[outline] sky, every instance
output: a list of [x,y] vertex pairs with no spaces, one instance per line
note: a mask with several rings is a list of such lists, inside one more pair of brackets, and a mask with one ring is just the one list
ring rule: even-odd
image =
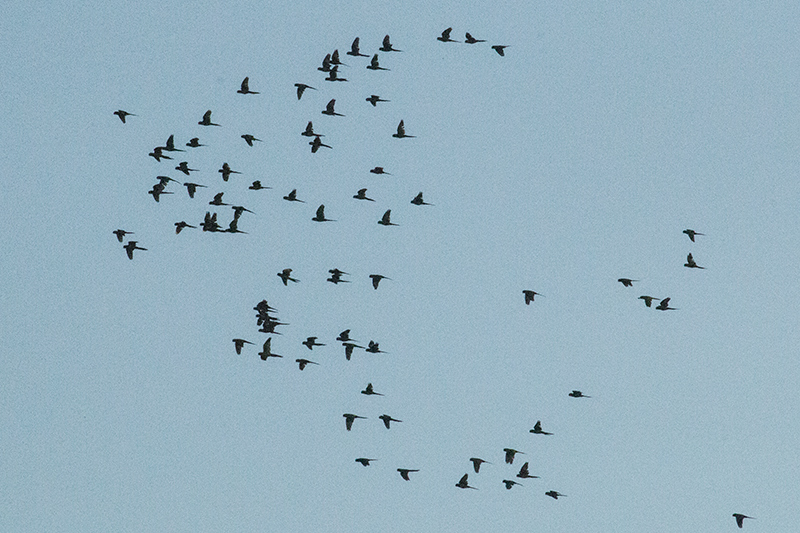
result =
[[[260,2],[10,3],[0,23],[2,209],[8,220],[0,236],[0,335],[4,346],[0,378],[0,529],[6,531],[519,531],[736,531],[732,513],[745,513],[747,531],[788,531],[797,527],[800,462],[799,279],[798,4],[791,2],[752,5],[730,2],[458,2],[381,4],[348,0],[273,4]],[[174,228],[182,220],[197,227],[208,210],[227,228],[233,210],[207,204],[220,191],[226,203],[245,206],[236,234]],[[258,331],[253,307],[265,298],[283,324],[273,336]],[[204,185],[191,200],[182,184],[169,183],[158,204],[148,192],[160,175]],[[346,328],[361,346],[373,339],[385,353],[355,352],[349,362],[337,337]],[[328,82],[317,67],[338,48],[345,82]],[[366,70],[370,58],[346,56],[354,38],[389,71]],[[160,162],[146,155],[172,135],[179,150]],[[309,120],[326,146],[314,153],[301,133]],[[140,247],[129,260],[115,229],[130,231]],[[449,26],[458,42],[469,32],[486,43],[441,42],[436,39]],[[670,312],[646,307],[640,295],[669,298]],[[223,182],[217,170],[226,162],[240,173]],[[348,273],[340,285],[325,281],[335,267]],[[285,286],[276,274],[287,267],[299,281]],[[173,168],[182,160],[197,170],[188,178]],[[269,337],[277,359],[257,356]],[[309,350],[300,343],[311,335],[326,345]],[[346,431],[343,413],[365,416]],[[504,447],[520,451],[512,465],[504,463]],[[514,477],[526,460],[535,479]],[[256,94],[236,94],[245,75]],[[402,421],[386,429],[378,417],[384,413]],[[208,109],[219,128],[197,124]],[[388,208],[397,227],[376,224]],[[331,222],[311,221],[320,203]],[[386,34],[399,52],[378,51]],[[475,491],[454,487],[466,472]],[[412,138],[393,138],[401,119]],[[134,114],[124,124],[112,113],[120,108]],[[321,115],[331,98],[340,117]],[[232,338],[253,342],[236,355]],[[298,101],[294,83],[313,85]],[[389,101],[372,106],[364,100],[373,93]],[[352,199],[364,186],[374,202]],[[370,382],[383,397],[359,394]],[[703,269],[684,268],[689,252]],[[542,293],[526,306],[522,290]],[[293,188],[304,203],[282,200]],[[388,276],[373,290],[369,274]],[[530,433],[537,420],[551,436]],[[471,456],[490,462],[473,472]],[[318,362],[299,371],[297,357]],[[419,191],[431,205],[410,204]],[[419,469],[403,481],[397,468]],[[240,135],[261,138],[250,148]],[[508,45],[502,58],[489,46]],[[255,179],[271,189],[249,190]],[[685,228],[704,234],[690,242]],[[522,483],[506,491],[504,478]],[[185,147],[196,136],[205,147]],[[369,173],[380,165],[391,175]]]

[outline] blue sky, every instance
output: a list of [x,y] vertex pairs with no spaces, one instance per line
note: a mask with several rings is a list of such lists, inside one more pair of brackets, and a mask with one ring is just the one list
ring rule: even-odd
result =
[[[798,58],[798,6],[785,1],[766,6],[687,1],[676,3],[455,3],[376,6],[367,2],[207,5],[184,2],[129,5],[12,4],[0,23],[3,192],[0,204],[8,218],[2,244],[0,333],[5,348],[0,375],[0,529],[11,531],[428,530],[732,531],[734,512],[754,516],[747,530],[789,530],[796,521],[800,447],[798,335]],[[218,191],[226,202],[246,206],[237,235],[173,229],[180,219],[197,226]],[[266,298],[284,323],[271,348],[285,358],[262,362],[257,355],[268,335],[258,332],[252,306]],[[193,200],[174,183],[158,204],[147,193],[159,175],[205,184]],[[361,345],[374,339],[387,354],[356,352],[349,362],[335,336],[348,327]],[[337,48],[347,83],[329,83],[317,68]],[[368,59],[345,56],[354,37],[390,71],[367,71]],[[142,250],[130,262],[112,230],[132,230]],[[489,41],[472,45],[436,41],[446,27]],[[161,163],[146,155],[172,135],[181,151]],[[326,145],[313,155],[301,132],[310,119]],[[676,312],[647,309],[639,296],[670,297]],[[538,478],[506,491],[524,460]],[[223,183],[217,171],[225,161],[242,173]],[[331,268],[348,271],[345,285],[325,282]],[[301,282],[284,286],[275,273],[289,267]],[[255,343],[236,356],[231,339],[239,336]],[[182,159],[198,170],[188,179],[173,168]],[[300,342],[312,334],[327,345],[308,351]],[[523,451],[511,466],[502,461],[506,446]],[[335,222],[310,221],[320,203]],[[387,431],[377,417],[385,413],[403,421]],[[391,138],[401,118],[413,139]],[[342,413],[366,415],[346,432]],[[377,51],[385,34],[402,53]],[[320,363],[300,372],[293,360],[302,356]],[[245,75],[258,95],[236,94]],[[320,114],[333,97],[342,118]],[[207,108],[220,128],[197,125]],[[119,108],[137,114],[123,124],[111,113]],[[475,492],[453,486],[466,471]],[[364,99],[372,93],[391,101],[373,108]],[[218,206],[219,221],[226,228],[233,211]],[[523,288],[544,294],[526,307]],[[298,102],[293,83],[313,85]],[[396,228],[376,224],[388,208]],[[368,381],[385,397],[360,395]],[[683,268],[688,252],[705,270]],[[468,458],[490,460],[476,475]],[[682,231],[688,227],[705,234],[692,243]],[[247,132],[263,140],[250,147],[239,137]],[[363,186],[375,203],[351,198]],[[552,436],[530,434],[537,419]],[[420,190],[432,207],[409,203]],[[307,204],[283,201],[292,188]],[[389,276],[373,291],[369,274]],[[366,469],[354,461],[358,456],[378,459]],[[405,482],[396,468],[420,469]],[[371,175],[374,166],[384,166],[391,176]],[[509,44],[502,58],[489,47]],[[193,136],[207,147],[185,148]],[[255,179],[271,190],[248,190]],[[593,398],[570,399],[573,388]],[[626,289],[617,278],[641,280]],[[548,489],[568,495],[553,501]]]

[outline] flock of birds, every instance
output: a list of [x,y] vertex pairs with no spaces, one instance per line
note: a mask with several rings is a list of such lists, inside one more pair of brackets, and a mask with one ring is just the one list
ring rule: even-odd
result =
[[[229,206],[234,215],[225,229],[218,222],[218,213],[207,209],[202,221],[196,227],[182,220],[174,223],[176,235],[188,228],[195,229],[199,226],[205,232],[232,233],[247,233],[239,229],[238,224],[243,214],[254,212],[244,206],[228,204],[223,201],[224,192],[214,193],[208,204],[215,207]],[[285,358],[272,350],[273,335],[282,335],[275,328],[288,325],[273,314],[277,311],[265,299],[255,305],[258,332],[268,334],[258,354],[262,361]],[[372,71],[390,70],[380,64],[379,53],[399,52],[386,34],[377,52],[368,55],[361,52],[360,39],[356,36],[346,55],[356,58],[371,58],[365,68]],[[377,341],[371,340],[364,346],[350,336],[350,329],[344,329],[335,339],[343,349],[346,360],[350,361],[356,348],[372,354],[384,354]],[[317,70],[325,74],[324,81],[347,82],[338,69],[346,64],[341,62],[338,50],[325,55]],[[187,151],[175,147],[174,135],[170,135],[164,145],[155,147],[148,155],[160,164],[174,159],[170,155]],[[315,131],[313,121],[309,120],[300,135],[307,138],[313,155],[321,148],[334,148],[321,140],[324,135]],[[175,194],[167,189],[171,183],[182,183],[159,172],[157,181],[148,192],[159,203],[162,195]],[[136,240],[124,240],[134,232],[117,228],[113,233],[126,251],[128,258],[132,260],[136,250],[145,251]],[[512,480],[503,476],[502,485],[509,490],[522,483],[516,480],[539,479],[530,473],[530,463],[525,461]],[[653,302],[658,301],[654,308],[663,311],[677,309],[670,306],[670,297],[660,298],[648,295],[640,295],[646,307],[653,308]],[[335,268],[329,270],[328,282],[335,284],[350,282],[347,272]],[[182,182],[190,199],[195,199],[198,189],[211,187],[211,183]],[[276,274],[284,286],[301,281],[292,275],[293,268],[285,268]],[[312,354],[315,348],[328,346],[316,336],[309,336],[301,343]],[[224,183],[228,182],[231,176],[246,172],[232,169],[226,161],[218,171]],[[352,413],[343,413],[346,431],[352,431],[356,420],[362,420],[368,417]],[[317,222],[335,222],[325,214],[325,204],[319,204],[311,220]],[[331,117],[344,117],[336,109],[336,99],[330,99],[321,114]],[[250,78],[245,76],[236,92],[243,95],[257,95],[261,92],[250,90]],[[407,132],[402,118],[391,137],[399,139],[416,138]],[[516,455],[526,453],[509,447],[503,449],[504,463],[513,465]],[[203,127],[223,127],[212,121],[212,111],[208,109],[197,123]],[[256,345],[250,341],[239,337],[232,339],[236,355],[241,355],[246,345]],[[384,413],[377,417],[388,431],[401,420]],[[307,90],[319,91],[316,87],[303,83],[295,83],[297,101],[301,100]],[[190,167],[188,161],[182,161],[173,168],[188,177],[199,170]],[[478,490],[470,483],[468,471],[454,484],[457,488]],[[411,481],[410,474],[420,472],[419,468],[397,467],[397,471],[403,480]],[[493,464],[479,457],[470,457],[474,475],[480,474],[482,464]],[[374,93],[364,99],[373,107],[391,102]],[[320,363],[304,357],[294,359],[300,371]],[[381,226],[398,226],[391,220],[391,209],[387,209],[377,222]],[[452,28],[446,28],[436,40],[445,43],[461,42],[451,38]],[[250,148],[263,141],[249,133],[239,135]],[[360,393],[367,396],[383,396],[370,381]],[[540,293],[526,288],[523,292],[525,305],[530,305]],[[550,436],[554,434],[544,430],[540,419],[529,432],[535,435]],[[381,280],[392,280],[383,274],[369,274],[373,288],[377,290]],[[357,200],[375,202],[367,193],[367,188],[361,188],[352,197]],[[298,197],[297,189],[293,189],[282,198],[289,202],[306,203]],[[420,191],[409,203],[419,206],[430,206]],[[121,109],[113,113],[126,125],[128,117],[139,116]],[[184,145],[190,149],[203,147],[199,136],[188,140]],[[463,42],[471,45],[488,42],[483,39],[477,39],[467,32]],[[628,289],[641,280],[620,277],[617,281]],[[689,252],[684,267],[702,270]],[[705,235],[689,228],[683,231],[694,244],[696,237]],[[357,457],[355,462],[367,468],[376,458]],[[556,500],[566,495],[550,488],[543,494]],[[256,179],[247,189],[255,191],[272,188],[263,185]],[[567,395],[573,398],[592,398],[579,390],[573,390]],[[506,45],[492,45],[491,49],[501,56],[505,56]],[[370,173],[392,175],[382,167],[378,166],[370,169]],[[736,523],[740,529],[747,515],[734,513]]]

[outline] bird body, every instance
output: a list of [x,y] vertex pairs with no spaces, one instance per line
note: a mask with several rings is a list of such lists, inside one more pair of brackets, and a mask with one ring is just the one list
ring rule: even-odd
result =
[[559,497],[563,497],[567,495],[565,495],[553,490],[549,491],[548,491],[544,494],[546,495],[553,498],[554,499],[558,499]]
[[687,263],[684,264],[685,267],[692,268],[704,269],[706,267],[702,267],[698,265],[697,264],[693,258],[692,254],[690,252],[687,257]]
[[473,44],[482,42],[486,42],[485,40],[479,39],[474,38],[471,34],[467,32],[465,35],[465,43],[469,44]]
[[404,124],[404,120],[401,120],[398,125],[397,127],[397,131],[392,136],[396,138],[413,138],[416,136],[407,135],[405,132]]
[[468,484],[468,475],[466,472],[459,481],[455,485],[456,487],[464,489],[474,489],[478,490],[476,488],[469,485]]
[[377,95],[371,95],[370,97],[366,98],[366,101],[370,103],[375,107],[376,107],[378,102],[391,102],[388,100],[382,99]]
[[392,223],[390,219],[391,213],[391,209],[390,209],[386,211],[382,217],[377,223],[386,226],[396,226],[399,224]]
[[190,139],[190,141],[186,143],[186,146],[193,147],[197,147],[206,146],[204,145],[199,143],[199,139],[200,138],[197,137]]
[[335,99],[331,99],[326,106],[326,109],[321,112],[323,114],[330,116],[345,116],[343,115],[334,111],[334,109],[336,100]]
[[367,69],[374,70],[390,70],[390,69],[383,67],[381,67],[379,63],[378,54],[376,54],[378,53],[374,54],[371,60],[369,65],[366,66]]
[[459,42],[450,38],[450,34],[451,34],[453,27],[448,27],[450,28],[445,29],[437,39],[438,40],[442,42]]
[[282,280],[284,285],[287,286],[289,281],[296,282],[300,281],[291,277],[292,268],[286,268],[277,274]]
[[296,361],[299,365],[299,370],[304,370],[307,365],[310,364],[318,365],[320,364],[303,358],[299,358],[301,359],[296,359]]
[[176,234],[179,234],[183,229],[188,228],[196,228],[196,226],[189,225],[186,221],[175,222],[176,230]]
[[113,114],[118,116],[123,124],[127,123],[126,122],[126,117],[129,116],[137,116],[137,115],[127,112],[123,110],[118,110],[113,113]]
[[735,518],[737,526],[740,528],[744,527],[743,526],[743,520],[746,518],[750,519],[754,519],[755,518],[739,513],[733,513],[733,517]]
[[379,284],[382,279],[387,279],[391,280],[391,278],[378,274],[372,274],[368,276],[371,278],[373,287],[376,291],[378,288]]
[[235,338],[231,340],[234,342],[236,353],[241,356],[242,349],[245,343],[246,344],[255,344],[251,342],[244,339],[236,338]]
[[311,150],[312,153],[316,153],[320,147],[326,147],[330,149],[332,148],[332,146],[322,143],[320,136],[315,136],[313,140],[308,143],[312,147]]
[[622,283],[624,287],[632,287],[633,282],[637,282],[640,280],[635,280],[627,278],[620,278],[619,277],[618,282]]
[[261,180],[255,180],[248,188],[248,189],[253,190],[258,190],[271,189],[271,187],[267,187],[262,185],[260,181]]
[[504,50],[509,46],[507,45],[493,45],[491,48],[495,50],[500,56],[504,56]]
[[503,450],[505,453],[505,462],[508,464],[513,464],[514,459],[516,454],[518,453],[522,454],[525,453],[511,448],[504,448]]
[[429,203],[428,203],[423,200],[423,193],[419,192],[411,201],[410,203],[416,205],[434,205]]
[[378,49],[385,52],[399,52],[402,50],[394,49],[390,41],[390,36],[386,35],[382,42],[382,46]]
[[301,133],[302,136],[313,137],[321,137],[325,135],[318,134],[313,131],[313,126],[312,121],[309,121],[307,125],[305,130]]
[[669,302],[670,298],[669,297],[660,301],[659,305],[655,307],[657,308],[655,309],[662,310],[676,310],[676,308],[673,308],[669,307]]
[[525,297],[525,304],[528,305],[532,302],[534,301],[534,297],[537,295],[542,296],[541,294],[531,290],[524,290],[522,291]]
[[312,336],[310,337],[309,337],[304,341],[301,343],[304,345],[310,350],[312,350],[316,346],[325,346],[325,344],[316,342],[317,338],[316,336]]
[[297,189],[293,189],[289,194],[283,197],[284,200],[296,202],[305,203],[305,201],[297,199]]
[[249,77],[245,77],[241,83],[241,86],[239,90],[237,90],[237,93],[242,94],[259,94],[261,93],[249,90]]
[[129,232],[121,229],[117,229],[112,232],[117,238],[120,243],[122,243],[124,239],[124,236],[128,234],[134,234],[133,232]]
[[345,418],[347,431],[351,431],[352,426],[355,419],[366,419],[366,417],[348,413],[346,413],[342,415]]
[[266,362],[269,357],[282,358],[283,356],[271,352],[271,337],[269,337],[264,343],[262,350],[259,354],[262,360]]
[[644,295],[643,295],[638,298],[638,299],[642,299],[647,307],[651,307],[652,301],[658,298],[650,296]]
[[347,54],[356,57],[369,57],[368,55],[360,53],[360,41],[359,37],[356,37],[353,42],[351,46],[351,50],[347,52]]
[[401,476],[404,480],[408,481],[410,480],[409,475],[409,473],[415,472],[419,472],[419,470],[417,469],[409,469],[399,468],[397,470],[400,474]]
[[180,171],[184,173],[184,174],[188,176],[193,171],[197,171],[197,169],[192,169],[188,167],[188,162],[184,161],[178,165],[175,169]]
[[257,138],[250,134],[244,134],[240,136],[245,140],[245,141],[248,145],[252,147],[254,141],[263,142],[261,139]]
[[525,479],[533,478],[537,478],[540,476],[535,476],[530,474],[529,471],[529,463],[525,462],[520,469],[519,474],[518,472],[517,477]]
[[686,234],[690,239],[693,242],[695,242],[695,236],[700,235],[704,235],[704,234],[697,232],[691,229],[687,229],[682,231],[682,233]]
[[356,457],[355,462],[361,463],[364,467],[369,466],[371,461],[374,461],[378,459],[362,458],[357,458]]
[[212,111],[208,109],[204,115],[202,120],[198,122],[199,125],[208,126],[220,126],[219,124],[211,122],[211,117]]
[[517,482],[512,480],[507,480],[505,479],[501,481],[505,484],[506,489],[510,490],[514,485],[520,485],[521,487],[521,484]]
[[312,219],[313,221],[320,222],[333,221],[335,220],[329,219],[328,220],[325,216],[324,209],[324,204],[321,204],[318,208],[315,215]]
[[368,383],[368,384],[365,389],[361,391],[362,394],[367,395],[377,395],[382,396],[384,395],[376,392],[375,393],[372,383]]
[[384,167],[377,166],[370,170],[370,173],[381,175],[380,174],[392,175],[384,170]]
[[378,417],[383,421],[386,428],[386,429],[390,429],[390,423],[392,422],[396,422],[400,423],[403,421],[396,419],[395,419],[388,415],[384,414]]
[[552,433],[546,432],[542,430],[541,425],[541,421],[537,421],[533,429],[530,430],[530,433],[545,435],[552,435]]
[[161,148],[167,151],[185,151],[175,148],[174,143],[174,135],[170,135],[167,140],[165,146]]
[[569,393],[570,398],[571,397],[578,398],[591,398],[591,396],[588,396],[584,394],[579,390],[574,390]]
[[363,188],[358,190],[357,194],[353,196],[353,198],[361,200],[373,201],[374,202],[375,200],[366,196],[366,194],[367,188]]
[[128,257],[131,261],[133,258],[133,250],[141,250],[145,251],[148,249],[137,246],[137,241],[130,241],[123,246],[126,251]]
[[227,162],[222,164],[222,168],[217,171],[222,174],[223,181],[227,182],[231,174],[240,174],[241,172],[233,170],[231,168]]

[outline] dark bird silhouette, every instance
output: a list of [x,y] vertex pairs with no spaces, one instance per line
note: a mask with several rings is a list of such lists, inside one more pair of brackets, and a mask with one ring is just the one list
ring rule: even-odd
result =
[[303,358],[299,358],[301,359],[296,359],[296,361],[299,365],[299,370],[303,371],[305,367],[309,364],[319,365],[317,364],[320,364]]
[[221,228],[217,221],[217,213],[211,214],[210,212],[206,212],[202,226],[202,231],[218,232]]
[[239,90],[237,90],[237,93],[242,94],[260,94],[259,92],[251,91],[249,88],[249,77],[245,77],[241,83],[241,86]]
[[305,130],[301,133],[302,136],[313,137],[320,137],[325,135],[315,133],[313,130],[313,126],[312,121],[309,121],[307,125]]
[[366,352],[371,353],[388,353],[379,349],[379,343],[370,340],[368,344],[368,346],[365,350]]
[[214,196],[213,200],[209,202],[209,205],[222,206],[227,206],[231,204],[229,204],[222,202],[222,198],[224,194],[224,192],[219,192]]
[[376,107],[377,103],[380,102],[391,102],[388,100],[382,99],[377,95],[371,95],[370,97],[366,98],[366,101],[370,103],[375,107]]
[[684,264],[685,267],[692,268],[704,269],[705,267],[698,266],[696,262],[695,262],[691,253],[689,253],[687,257],[687,263]]
[[399,52],[402,50],[394,49],[390,41],[390,36],[386,35],[382,42],[382,46],[378,49],[385,52]]
[[264,343],[262,350],[258,355],[260,356],[263,361],[267,361],[268,357],[282,358],[283,356],[271,352],[271,337],[269,337]]
[[229,223],[229,227],[225,230],[225,232],[230,233],[241,233],[245,234],[248,233],[238,229],[238,217],[236,217]]
[[537,295],[542,296],[541,294],[531,290],[524,290],[522,291],[525,297],[525,304],[528,305],[532,302],[534,301],[534,297]]
[[152,152],[148,154],[150,156],[157,160],[156,161],[160,162],[161,159],[164,159],[171,160],[172,158],[163,154],[163,147],[155,147]]
[[395,419],[388,415],[384,414],[378,417],[378,418],[382,420],[386,428],[386,429],[390,429],[390,423],[393,422],[402,423],[402,421],[397,419]]
[[525,479],[528,478],[539,478],[539,476],[535,476],[530,474],[529,471],[528,462],[525,462],[520,469],[519,474],[518,472],[517,477]]
[[357,194],[353,196],[353,198],[361,200],[374,201],[374,199],[367,197],[366,194],[367,188],[363,188],[358,190]]
[[252,147],[254,141],[263,142],[261,139],[257,138],[250,134],[244,134],[240,136],[245,140],[245,141],[248,145]]
[[365,389],[361,391],[362,394],[367,395],[376,395],[383,396],[383,394],[375,392],[372,383],[368,383],[368,384]]
[[248,188],[248,189],[253,190],[261,190],[272,189],[271,187],[267,187],[262,185],[260,181],[261,180],[255,180]]
[[359,37],[356,37],[353,42],[351,46],[351,50],[347,52],[347,54],[356,57],[369,57],[368,55],[360,53]]
[[343,342],[343,345],[345,349],[345,352],[346,360],[350,361],[349,360],[351,359],[354,348],[359,348],[363,349],[364,347],[356,344],[352,342]]
[[656,306],[656,309],[661,310],[677,310],[677,308],[675,308],[669,307],[669,302],[670,298],[666,298],[662,300],[661,300],[658,306]]
[[322,111],[322,115],[323,114],[331,116],[345,116],[343,115],[335,112],[334,108],[336,99],[331,99],[326,106],[326,109]]
[[558,497],[563,497],[567,495],[565,495],[553,490],[549,491],[548,491],[544,494],[546,495],[553,498],[554,499],[558,499]]
[[423,200],[423,193],[419,192],[411,201],[410,203],[416,205],[433,205],[435,204],[428,203]]
[[222,168],[217,171],[222,174],[223,181],[227,182],[231,174],[242,174],[238,171],[232,170],[227,162],[222,164]]
[[638,299],[642,299],[647,307],[651,307],[652,301],[658,298],[650,296],[645,295],[641,295]]
[[398,124],[396,133],[392,134],[393,137],[398,138],[414,138],[415,136],[408,135],[405,133],[404,122],[402,119]]
[[345,329],[347,330],[342,331],[336,339],[338,341],[345,342],[349,341],[358,342],[353,339],[350,338],[350,329]]
[[381,167],[377,166],[370,170],[370,173],[381,175],[382,174],[388,175],[392,175],[392,174],[385,172],[384,167]]
[[438,40],[442,42],[459,42],[450,38],[450,34],[451,34],[453,28],[449,27],[441,33],[441,36],[437,37],[437,41]]
[[584,394],[579,390],[574,390],[569,393],[570,398],[571,397],[578,398],[591,398],[591,396],[588,396]]
[[733,517],[735,518],[737,526],[740,528],[744,527],[743,526],[743,520],[746,518],[750,519],[754,519],[755,518],[739,513],[733,513]]
[[198,122],[199,125],[208,126],[220,126],[219,124],[211,122],[211,116],[212,112],[211,110],[207,110],[203,116],[202,120]]
[[325,281],[327,281],[336,284],[344,282],[345,283],[349,282],[351,281],[342,279],[342,277],[343,273],[339,272],[335,272],[331,271],[332,272],[332,276]]
[[372,274],[368,276],[371,278],[373,287],[376,291],[378,288],[379,284],[382,279],[386,279],[391,280],[391,278],[378,274]]
[[161,194],[173,194],[172,192],[168,192],[164,190],[165,186],[161,183],[156,183],[153,187],[147,194],[151,194],[156,202],[159,202]]
[[366,66],[367,69],[374,70],[383,70],[387,71],[391,69],[389,69],[384,67],[381,67],[379,63],[378,54],[376,54],[378,53],[374,54],[370,62],[370,64]]
[[245,206],[232,205],[231,208],[233,209],[234,213],[234,218],[236,219],[240,218],[244,211],[252,214],[254,214],[254,212],[244,207]]
[[333,221],[335,220],[325,218],[324,209],[324,204],[321,204],[318,208],[315,215],[312,219],[312,220],[318,222]]
[[465,473],[459,481],[459,482],[455,484],[456,487],[464,489],[474,489],[478,490],[476,488],[469,485],[468,484],[468,474]]
[[493,464],[489,462],[479,458],[473,458],[475,457],[468,459],[472,462],[475,473],[479,473],[480,468],[483,463],[489,464]]
[[283,197],[284,200],[296,202],[305,203],[305,201],[297,199],[297,190],[293,189],[289,194]]
[[190,182],[186,182],[182,184],[187,187],[187,191],[190,198],[194,198],[194,196],[198,187],[202,187],[204,188],[207,186]]
[[188,176],[193,171],[197,171],[197,169],[192,169],[188,167],[188,162],[184,161],[178,165],[175,169],[180,171],[187,175]]
[[336,65],[337,66],[341,65],[348,66],[342,62],[341,63],[338,49],[337,49],[331,54],[331,57],[330,61],[332,65]]
[[355,461],[361,464],[366,467],[367,466],[369,466],[371,461],[374,461],[378,459],[362,458],[356,458]]
[[331,69],[331,54],[326,54],[322,62],[322,66],[317,68],[317,70],[324,72],[329,72]]
[[366,417],[348,413],[346,413],[342,415],[345,418],[347,431],[351,431],[352,426],[355,419],[366,419]]
[[377,223],[386,226],[397,226],[397,224],[391,222],[390,218],[391,214],[391,209],[390,209],[386,211],[382,217]]
[[170,182],[180,183],[175,180],[167,176],[157,176],[157,179],[159,179],[159,183],[161,187],[166,187],[166,185]]
[[249,344],[253,345],[254,343],[251,342],[244,339],[236,338],[232,339],[233,343],[234,342],[236,353],[241,356],[242,349],[244,345],[245,344]]
[[512,480],[507,480],[505,479],[501,482],[505,484],[505,488],[509,490],[515,485],[519,485],[522,486],[521,484],[517,482]]
[[113,114],[118,116],[123,124],[126,123],[126,117],[129,116],[137,116],[137,115],[127,112],[123,110],[118,110],[113,113]]
[[509,448],[504,448],[503,450],[505,453],[505,462],[508,464],[513,464],[514,459],[516,454],[518,453],[520,454],[524,454],[524,452]]
[[313,140],[308,143],[312,147],[311,150],[312,153],[316,153],[320,147],[326,147],[332,150],[332,146],[322,143],[321,139],[319,136],[315,136]]
[[328,272],[334,275],[340,276],[343,275],[348,275],[350,274],[337,268],[333,268],[335,269],[330,269]]
[[485,40],[479,39],[474,38],[471,34],[467,32],[465,35],[465,43],[469,44],[473,44],[482,42],[486,42]]
[[316,341],[318,337],[314,336],[310,336],[312,337],[309,337],[304,341],[301,343],[304,345],[310,350],[313,350],[313,347],[318,346],[325,346],[325,344],[321,343],[317,343]]
[[546,432],[542,430],[541,425],[541,421],[537,421],[534,426],[534,428],[530,430],[531,433],[545,435],[552,435],[552,433]]
[[408,481],[410,480],[409,475],[409,473],[415,472],[419,472],[419,470],[417,469],[408,469],[398,468],[397,470],[400,474],[403,479]]
[[120,243],[122,243],[125,235],[130,234],[134,234],[133,232],[129,232],[121,229],[117,229],[112,232],[117,238]]
[[272,320],[270,321],[265,321],[262,325],[261,329],[258,330],[261,332],[271,334],[282,334],[275,330],[276,327],[282,325],[286,325],[288,324],[279,322]]
[[176,234],[178,234],[185,228],[191,228],[193,229],[197,227],[195,226],[189,225],[186,221],[175,222],[176,230],[175,228]]
[[508,45],[493,45],[491,48],[495,50],[500,56],[505,56],[504,49],[508,47]]
[[198,139],[200,138],[197,137],[190,139],[190,141],[186,143],[186,146],[193,147],[198,147],[205,146],[204,144],[200,144]]
[[695,242],[695,236],[700,235],[704,235],[704,234],[697,232],[691,229],[687,229],[682,231],[682,233],[686,234],[690,239],[693,242]]
[[175,151],[179,151],[183,152],[185,150],[182,150],[175,148],[174,143],[174,135],[170,135],[168,138],[164,147],[162,147],[164,150],[173,152]]
[[624,287],[632,287],[633,282],[637,282],[640,280],[635,280],[627,278],[620,278],[619,277],[618,282],[622,283]]
[[288,281],[299,282],[299,280],[291,277],[292,268],[286,268],[277,274],[282,280],[284,285],[288,287]]
[[349,81],[345,78],[339,77],[338,72],[338,65],[331,67],[328,75],[325,79],[326,81],[337,82],[346,82]]
[[123,246],[126,251],[128,257],[131,261],[133,258],[133,254],[134,250],[147,250],[146,248],[138,247],[137,245],[137,241],[130,241]]

